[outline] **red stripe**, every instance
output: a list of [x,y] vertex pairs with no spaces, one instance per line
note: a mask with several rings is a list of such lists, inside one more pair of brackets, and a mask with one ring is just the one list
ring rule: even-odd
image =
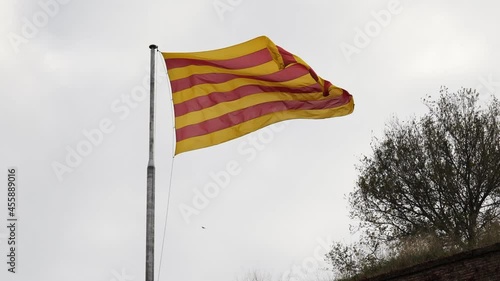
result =
[[265,75],[259,76],[251,76],[231,74],[221,73],[217,73],[197,74],[184,78],[172,81],[171,82],[172,90],[173,94],[180,91],[193,87],[197,85],[206,84],[215,84],[224,83],[234,79],[241,78],[245,78],[258,80],[270,82],[283,82],[295,79],[305,75],[309,73],[309,70],[303,66],[298,64],[296,64],[291,66],[277,72]]
[[277,46],[279,52],[283,59],[285,66],[293,63],[297,63],[297,62],[293,54],[290,53],[284,49],[279,46]]
[[228,92],[214,92],[207,95],[198,97],[178,104],[174,104],[174,108],[175,116],[178,117],[187,114],[187,113],[205,109],[220,103],[233,101],[249,95],[270,92],[281,92],[289,94],[307,94],[324,91],[318,83],[310,86],[298,88],[276,87],[253,85],[245,85]]
[[[284,61],[285,66],[294,63],[298,63],[293,54],[278,46],[277,47]],[[309,69],[312,77],[316,80],[318,80],[318,76],[317,75],[313,69]]]
[[165,59],[166,65],[169,70],[183,67],[195,65],[200,66],[210,66],[223,68],[230,69],[239,69],[253,67],[273,60],[270,51],[266,48],[255,52],[235,58],[231,59],[221,60],[214,60],[192,59],[177,58]]
[[176,130],[177,142],[190,138],[207,134],[231,127],[264,115],[289,110],[318,110],[339,107],[346,104],[351,100],[351,96],[348,92],[344,90],[342,95],[338,97],[330,99],[314,101],[279,101],[260,104],[226,114],[222,116],[184,127]]

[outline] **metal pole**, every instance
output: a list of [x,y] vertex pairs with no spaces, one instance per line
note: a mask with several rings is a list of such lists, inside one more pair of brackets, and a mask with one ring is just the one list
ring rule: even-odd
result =
[[149,158],[147,170],[147,202],[146,235],[146,281],[154,281],[154,225],[155,221],[154,217],[155,213],[155,177],[154,154],[154,121],[155,81],[155,59],[157,47],[156,45],[150,45],[151,55],[150,84],[150,120],[149,125],[150,129],[149,138]]

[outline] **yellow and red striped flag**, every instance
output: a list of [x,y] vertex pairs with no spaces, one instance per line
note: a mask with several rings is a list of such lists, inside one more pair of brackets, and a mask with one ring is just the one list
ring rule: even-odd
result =
[[354,110],[353,97],[346,91],[321,78],[300,58],[275,45],[269,38],[262,36],[240,44],[217,50],[186,53],[162,53],[166,63],[171,85],[175,117],[176,141],[176,154],[222,143],[236,138],[277,122],[290,119],[320,119],[348,115]]

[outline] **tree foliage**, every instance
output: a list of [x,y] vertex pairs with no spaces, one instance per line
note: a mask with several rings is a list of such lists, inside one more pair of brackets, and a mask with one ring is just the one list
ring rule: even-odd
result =
[[[446,88],[442,88],[439,96],[435,101],[428,97],[424,101],[430,111],[422,117],[409,119],[406,123],[395,120],[388,125],[382,138],[372,143],[373,155],[363,157],[358,168],[359,176],[354,192],[350,194],[351,216],[360,222],[360,228],[365,232],[364,239],[370,240],[372,245],[379,243],[396,246],[412,237],[423,235],[429,235],[439,240],[444,249],[465,249],[473,247],[489,234],[488,230],[497,225],[500,218],[500,106],[497,98],[492,97],[491,102],[481,104],[477,92],[470,89],[463,89],[451,94]],[[338,253],[332,251],[327,258],[334,266],[348,266],[340,261]],[[365,253],[368,258],[373,249]]]

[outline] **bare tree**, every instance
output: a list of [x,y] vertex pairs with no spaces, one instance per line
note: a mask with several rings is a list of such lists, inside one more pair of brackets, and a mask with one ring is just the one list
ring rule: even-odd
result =
[[[383,138],[372,143],[373,155],[363,157],[358,168],[360,174],[354,192],[350,194],[351,216],[361,222],[360,227],[365,233],[364,238],[373,240],[364,244],[392,243],[420,234],[431,235],[442,241],[443,247],[462,249],[473,247],[484,237],[488,235],[488,230],[497,225],[500,217],[500,106],[497,97],[492,97],[491,102],[480,104],[478,92],[470,89],[462,89],[455,93],[449,93],[447,88],[442,88],[438,100],[424,99],[424,103],[428,106],[429,112],[421,118],[414,118],[406,122],[394,121],[388,125]],[[326,258],[333,262],[338,256],[334,251]],[[348,265],[354,268],[359,267],[355,262]],[[336,244],[337,250],[342,249],[341,245]]]
[[376,143],[373,147],[373,156],[363,158],[356,190],[351,195],[352,215],[384,234],[385,238],[392,239],[422,232],[433,232],[439,237],[449,239],[461,247],[474,246],[482,230],[500,217],[500,132],[499,128],[500,106],[496,98],[483,110],[479,104],[478,95],[475,91],[463,89],[455,93],[449,93],[446,89],[442,89],[438,101],[424,100],[430,111],[424,117],[404,123],[395,122],[389,126],[382,141]]

